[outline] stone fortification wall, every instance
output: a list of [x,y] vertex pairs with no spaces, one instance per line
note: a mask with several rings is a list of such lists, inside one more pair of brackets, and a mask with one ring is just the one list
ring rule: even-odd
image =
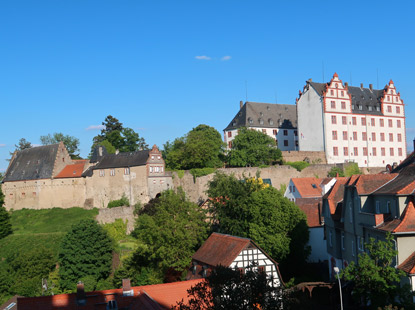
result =
[[[250,176],[255,177],[258,171],[259,171],[261,179],[270,179],[272,183],[272,186],[278,189],[283,185],[288,185],[290,178],[307,177],[326,177],[328,172],[334,165],[311,165],[300,172],[290,166],[275,166],[264,168],[249,167],[241,168],[235,168],[217,169],[220,171],[227,174],[235,174],[235,177],[242,178],[244,175],[248,177]],[[208,182],[213,179],[214,174],[212,174],[194,179],[189,171],[185,171],[184,175],[181,179],[175,171],[173,174],[173,183],[175,188],[181,186],[188,196],[191,201],[198,203],[204,201],[207,197],[206,193]]]
[[306,160],[310,163],[321,164],[327,164],[326,156],[324,151],[282,151],[283,160],[291,162],[298,161],[302,161]]
[[134,213],[133,215],[134,208],[129,206],[122,206],[124,207],[119,207],[108,209],[101,209],[99,210],[99,214],[97,215],[96,220],[101,224],[113,223],[116,219],[121,219],[125,222],[127,222],[127,234],[130,234],[134,228],[134,224],[135,220]]

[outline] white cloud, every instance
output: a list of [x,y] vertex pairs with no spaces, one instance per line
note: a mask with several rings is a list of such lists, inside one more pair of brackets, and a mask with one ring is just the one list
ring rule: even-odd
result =
[[6,144],[0,144],[0,147],[6,147]]
[[31,144],[32,147],[37,147],[44,146],[42,144]]
[[226,56],[224,56],[220,59],[223,61],[227,61],[231,59],[232,57],[228,55]]
[[105,129],[105,126],[103,125],[91,125],[85,129],[88,131],[95,130],[100,130]]
[[211,57],[204,55],[200,55],[202,56],[195,56],[195,59],[200,60],[211,60]]

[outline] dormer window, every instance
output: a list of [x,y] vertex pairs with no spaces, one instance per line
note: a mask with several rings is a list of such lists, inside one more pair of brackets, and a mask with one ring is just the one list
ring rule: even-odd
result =
[[268,121],[270,125],[273,125],[274,123],[272,119],[269,119]]
[[248,118],[248,120],[249,124],[253,124],[253,122],[252,118]]
[[262,126],[264,123],[263,119],[261,118],[260,117],[259,122]]

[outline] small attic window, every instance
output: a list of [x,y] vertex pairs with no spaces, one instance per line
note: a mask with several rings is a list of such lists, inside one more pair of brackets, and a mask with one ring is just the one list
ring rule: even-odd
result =
[[252,118],[248,118],[248,120],[249,124],[253,124],[253,122]]
[[355,105],[353,103],[352,105],[352,110],[356,109],[355,108]]
[[313,189],[314,188],[317,188],[316,184],[312,184]]
[[270,125],[273,125],[274,123],[272,119],[270,118],[268,121]]
[[268,112],[270,109],[270,107],[268,105],[267,108]]
[[372,111],[372,106],[368,106],[368,111]]
[[236,126],[236,121],[233,121],[232,126]]
[[263,116],[264,115],[263,112],[260,112],[260,116]]
[[361,110],[363,109],[363,106],[362,105],[358,105],[358,109]]
[[376,111],[380,111],[380,107],[378,106],[376,106]]
[[264,123],[263,119],[261,118],[260,117],[259,122],[262,126]]

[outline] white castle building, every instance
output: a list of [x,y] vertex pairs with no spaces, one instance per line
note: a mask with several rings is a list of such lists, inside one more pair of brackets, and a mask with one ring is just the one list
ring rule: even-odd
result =
[[370,83],[369,88],[349,86],[347,83],[343,83],[335,72],[330,82],[326,83],[318,83],[308,80],[297,100],[297,111],[299,147],[300,151],[325,151],[327,163],[357,162],[360,167],[383,167],[388,164],[399,163],[406,158],[405,114],[403,101],[392,80],[383,89],[375,90]]

